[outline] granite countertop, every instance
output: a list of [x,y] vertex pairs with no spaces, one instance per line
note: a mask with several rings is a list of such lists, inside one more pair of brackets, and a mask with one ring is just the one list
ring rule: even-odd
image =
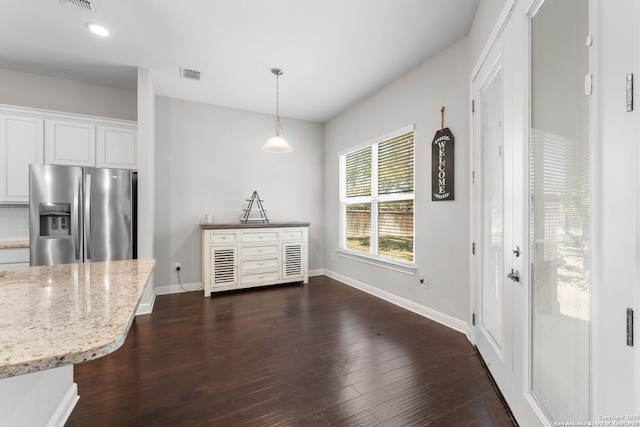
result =
[[28,239],[26,240],[0,240],[0,249],[4,249],[25,248],[29,248],[29,241]]
[[283,222],[279,223],[273,222],[267,223],[251,222],[246,224],[240,223],[206,223],[200,225],[201,229],[230,229],[253,228],[267,228],[290,227],[306,227],[310,226],[310,222]]
[[0,378],[4,378],[86,361],[98,358],[115,351],[123,344],[134,318],[142,294],[155,265],[155,259],[146,259],[34,267],[0,272]]

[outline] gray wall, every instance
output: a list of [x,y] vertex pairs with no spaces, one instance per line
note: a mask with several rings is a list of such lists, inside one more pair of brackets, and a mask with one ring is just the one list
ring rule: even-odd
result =
[[[325,249],[326,269],[330,272],[363,283],[425,307],[466,322],[469,316],[470,298],[470,213],[471,209],[470,188],[470,163],[471,159],[469,82],[471,70],[484,46],[504,5],[504,0],[480,1],[476,18],[469,36],[449,47],[405,75],[327,123],[325,129]],[[341,257],[335,252],[339,247],[339,183],[338,152],[410,124],[415,124],[416,185],[415,190],[415,257],[418,274],[424,274],[428,283],[427,289],[420,287],[418,275],[412,276]],[[431,142],[440,125],[440,106],[445,106],[445,126],[450,128],[456,138],[455,153],[455,201],[431,202]]]
[[63,79],[16,71],[0,68],[0,103],[11,105],[56,111],[128,120],[137,120],[137,96],[136,92]]
[[156,96],[155,130],[156,154],[155,252],[157,261],[155,276],[156,287],[178,284],[173,263],[182,262],[181,277],[182,283],[196,283],[201,281],[201,241],[199,224],[207,213],[212,214],[214,221],[238,223],[247,199],[255,189],[264,201],[271,221],[311,221],[309,232],[309,268],[313,270],[323,268],[324,263],[322,247],[323,233],[323,124],[282,118],[284,136],[293,148],[292,152],[284,154],[265,153],[260,148],[274,132],[275,116]]

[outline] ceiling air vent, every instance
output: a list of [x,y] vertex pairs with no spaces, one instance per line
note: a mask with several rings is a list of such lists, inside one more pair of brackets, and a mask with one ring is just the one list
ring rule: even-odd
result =
[[180,76],[183,78],[195,80],[199,81],[201,78],[201,72],[199,71],[194,70],[190,69],[186,69],[181,67],[180,70]]
[[95,6],[92,1],[93,0],[60,0],[61,3],[76,7],[84,10],[93,12],[97,12],[97,10]]

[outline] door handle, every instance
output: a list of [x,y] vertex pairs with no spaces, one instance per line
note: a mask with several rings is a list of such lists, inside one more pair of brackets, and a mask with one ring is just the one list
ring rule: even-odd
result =
[[84,223],[85,229],[85,247],[86,261],[91,261],[92,256],[91,255],[91,202],[92,180],[92,174],[86,174],[85,187],[85,195],[84,199],[85,207]]
[[80,226],[82,217],[82,203],[80,199],[82,188],[81,181],[81,177],[75,176],[74,180],[74,192],[73,203],[75,214],[75,220],[72,213],[70,216],[71,222],[71,232],[75,239],[75,260],[82,262],[82,255],[81,251],[82,247],[81,232]]
[[520,276],[518,271],[513,269],[511,269],[511,272],[507,274],[507,277],[513,281],[516,282],[520,282]]

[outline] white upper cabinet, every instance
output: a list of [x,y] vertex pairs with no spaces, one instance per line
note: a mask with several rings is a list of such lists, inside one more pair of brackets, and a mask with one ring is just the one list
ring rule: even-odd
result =
[[0,203],[28,203],[29,197],[29,164],[43,164],[44,119],[39,118],[0,114]]
[[85,166],[96,166],[95,144],[96,138],[96,125],[79,122],[75,122],[52,120],[46,120],[45,157],[46,164]]
[[136,156],[137,146],[137,133],[135,129],[129,129],[121,127],[107,126],[97,126],[96,163],[97,167],[109,168],[132,169],[137,169],[137,160]]
[[43,110],[0,104],[0,203],[16,203],[27,204],[29,200],[29,164],[49,164],[129,169],[137,169],[137,122]]

